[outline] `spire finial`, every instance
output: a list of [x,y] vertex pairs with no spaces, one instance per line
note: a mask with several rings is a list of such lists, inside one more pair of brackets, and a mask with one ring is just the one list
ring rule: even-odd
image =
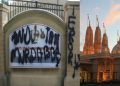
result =
[[118,43],[120,39],[119,34],[119,30],[117,30],[117,41]]
[[99,22],[98,17],[96,14],[96,18],[98,26],[99,26]]
[[105,24],[103,22],[104,33],[106,33],[106,31]]
[[90,25],[90,20],[89,15],[88,13],[88,17],[89,27]]
[[120,39],[119,30],[117,30],[117,34],[118,38],[117,36],[117,42],[120,43]]

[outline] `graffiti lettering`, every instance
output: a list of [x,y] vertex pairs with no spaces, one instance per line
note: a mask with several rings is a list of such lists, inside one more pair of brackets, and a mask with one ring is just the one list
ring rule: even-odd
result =
[[[22,27],[22,28],[13,32],[10,37],[11,43],[10,43],[11,45],[9,46],[12,46],[10,50],[11,50],[11,61],[12,63],[17,62],[20,64],[24,64],[25,65],[27,63],[56,63],[56,65],[57,67],[60,61],[60,56],[61,56],[59,47],[61,46],[59,45],[60,39],[60,34],[55,32],[56,31],[54,31],[49,27],[43,26],[45,27],[41,26],[40,28],[42,28],[44,29],[38,29],[37,27],[39,26],[33,25],[35,26],[29,26],[27,25],[26,27]],[[33,27],[32,29],[30,28]]]
[[30,30],[29,26],[27,26],[26,31],[26,33],[23,27],[21,31],[20,29],[18,32],[18,34],[15,30],[12,36],[12,40],[16,46],[18,43],[23,43],[24,42],[27,46],[31,41],[31,43],[35,43],[35,40],[32,36],[32,34]]
[[80,54],[77,55],[75,54],[74,64],[73,69],[74,67],[74,71],[72,76],[74,79],[75,75],[75,70],[79,70],[78,69],[80,66]]
[[[73,12],[72,12],[72,16],[70,16],[68,17],[68,64],[71,64],[71,66],[74,68],[74,71],[72,76],[74,78],[75,77],[75,70],[78,70],[79,67],[80,67],[80,55],[78,54],[78,56],[76,56],[76,54],[73,53],[73,43],[74,43],[74,36],[75,36],[75,19],[76,19],[76,16],[74,15],[75,14],[75,11],[74,8],[76,7],[74,5],[72,7],[73,7]],[[72,57],[75,55],[75,58]],[[77,59],[77,57],[79,58]],[[77,60],[76,60],[77,59]],[[74,60],[74,61],[73,61]],[[78,60],[78,61],[77,61]]]
[[[37,62],[42,62],[42,60],[47,61],[50,57],[50,61],[52,61],[53,62],[58,60],[59,61],[60,56],[59,58],[60,54],[61,53],[56,53],[56,49],[55,49],[52,47],[49,48],[48,46],[44,46],[43,48],[38,47],[34,48],[36,47],[26,48],[24,48],[23,51],[19,50],[21,49],[17,47],[11,51],[11,62],[13,62],[17,60],[18,60],[18,62],[22,64],[27,63],[33,63],[34,61]],[[44,55],[44,59],[43,57]]]
[[73,51],[73,46],[74,38],[73,38],[75,35],[75,29],[74,31],[75,21],[76,17],[74,16],[69,16],[68,21],[68,48],[69,52],[68,53],[68,63],[72,65]]

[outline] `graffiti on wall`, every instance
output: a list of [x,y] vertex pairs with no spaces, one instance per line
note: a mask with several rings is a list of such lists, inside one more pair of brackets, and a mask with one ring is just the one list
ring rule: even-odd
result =
[[[79,70],[78,69],[80,66],[80,54],[77,54],[73,53],[73,49],[74,45],[73,47],[75,33],[75,25],[76,21],[75,23],[76,18],[75,13],[75,9],[74,9],[76,5],[72,5],[73,8],[72,15],[71,14],[68,18],[68,64],[72,64],[71,65],[73,68],[74,69],[72,77],[74,78],[75,76],[75,70]],[[74,57],[74,58],[73,59],[73,57]]]
[[72,65],[72,59],[74,54],[73,51],[73,46],[75,33],[75,24],[76,16],[74,14],[74,8],[73,11],[72,15],[68,17],[68,51],[69,49],[68,54],[68,63]]
[[11,67],[58,67],[58,66],[60,62],[61,53],[60,52],[60,34],[53,30],[52,28],[45,25],[39,24],[27,24],[29,25],[24,25],[24,26],[19,28],[15,31],[10,34],[9,39],[9,47],[10,59],[10,63]]

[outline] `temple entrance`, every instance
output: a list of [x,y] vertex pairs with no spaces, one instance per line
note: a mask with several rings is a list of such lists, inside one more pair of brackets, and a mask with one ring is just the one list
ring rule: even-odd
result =
[[99,81],[102,82],[103,80],[103,72],[100,72],[99,75]]
[[87,71],[80,71],[80,83],[83,83],[90,82],[90,81],[91,77],[90,79],[91,76],[89,72]]
[[82,68],[80,68],[80,83],[84,83],[91,82],[91,73],[88,69]]
[[112,74],[113,76],[113,63],[111,59],[102,59],[99,61],[98,68],[98,73],[97,78],[97,82],[103,82],[106,81],[104,82],[109,81],[113,79]]
[[110,80],[110,71],[108,69],[106,72],[106,80]]
[[110,72],[108,71],[106,72],[99,72],[99,82],[108,81],[110,80]]

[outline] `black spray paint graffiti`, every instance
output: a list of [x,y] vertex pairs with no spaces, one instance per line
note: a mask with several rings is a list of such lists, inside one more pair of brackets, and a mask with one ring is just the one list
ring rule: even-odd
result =
[[49,29],[51,28],[47,27],[45,28],[47,32],[47,34],[44,33],[44,31],[40,30],[41,32],[41,36],[40,33],[38,33],[36,25],[34,27],[35,32],[34,30],[34,35],[33,37],[33,35],[32,31],[31,31],[29,26],[28,25],[25,29],[23,28],[17,31],[14,31],[11,37],[11,40],[12,42],[15,46],[19,44],[29,45],[33,44],[37,44],[37,41],[35,37],[34,36],[36,36],[38,37],[40,34],[41,38],[45,39],[45,43],[43,47],[38,47],[40,46],[34,47],[15,47],[15,48],[11,50],[11,61],[13,64],[16,60],[19,64],[32,63],[36,62],[41,63],[42,63],[43,59],[45,60],[43,61],[48,61],[46,60],[50,59],[50,62],[56,62],[56,68],[59,65],[60,61],[60,57],[61,55],[59,47],[60,37],[59,33],[56,33],[53,31]]
[[[72,16],[69,16],[68,19],[68,51],[69,49],[68,54],[68,64],[71,64],[73,66],[74,70],[72,77],[74,78],[75,76],[75,70],[79,70],[78,69],[80,66],[80,57],[79,53],[76,57],[76,54],[73,53],[73,47],[75,32],[75,22],[76,16],[74,14],[74,7],[75,7],[73,4],[73,9]],[[74,62],[73,63],[73,58],[75,54]],[[78,61],[77,62],[77,60],[78,60]]]
[[34,37],[33,39],[32,34],[30,30],[29,26],[26,27],[26,33],[23,27],[22,30],[20,30],[19,29],[18,34],[15,30],[12,36],[11,42],[12,40],[15,45],[19,44],[17,43],[23,43],[27,45],[31,43],[30,42],[33,44],[36,43]]
[[68,51],[69,49],[68,54],[68,63],[72,65],[73,51],[73,46],[75,33],[75,22],[76,16],[74,16],[74,7],[73,10],[72,16],[69,16],[68,21]]
[[68,48],[69,52],[68,53],[68,63],[72,65],[73,51],[73,45],[75,33],[74,27],[75,25],[75,21],[76,17],[74,16],[69,16],[68,25],[69,30],[68,35]]
[[73,69],[74,67],[74,71],[72,76],[74,79],[75,75],[75,70],[79,70],[78,69],[80,66],[80,54],[77,55],[75,54],[74,64]]

